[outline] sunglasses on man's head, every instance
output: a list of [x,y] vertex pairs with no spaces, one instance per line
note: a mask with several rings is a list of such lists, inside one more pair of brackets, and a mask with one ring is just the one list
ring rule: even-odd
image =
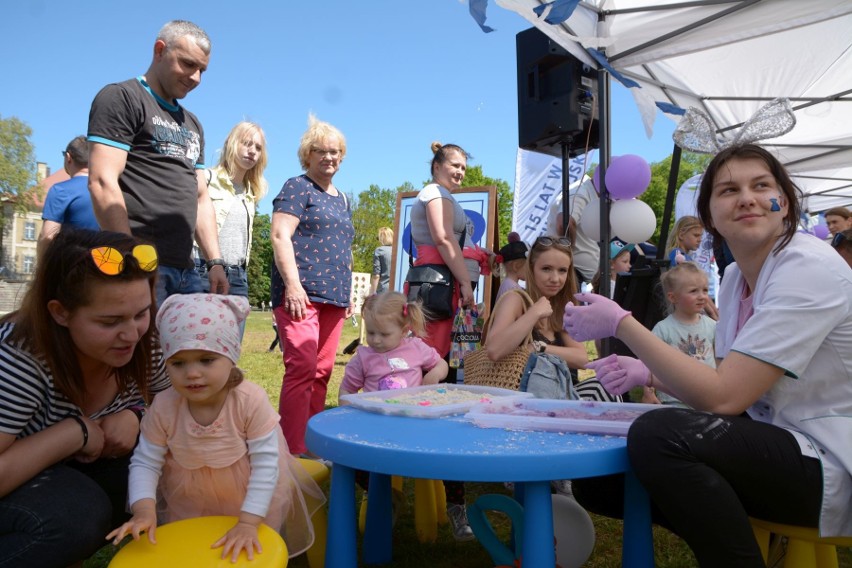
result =
[[158,258],[156,250],[153,245],[137,245],[128,253],[124,253],[112,247],[97,247],[90,250],[91,256],[95,265],[102,273],[110,276],[114,276],[122,273],[125,266],[125,257],[130,256],[136,259],[140,269],[146,272],[152,272],[156,270],[158,266]]
[[539,245],[547,247],[557,244],[570,247],[572,242],[566,237],[557,237],[541,236],[536,239],[534,246]]
[[845,235],[841,232],[837,232],[833,237],[831,242],[831,246],[835,248],[836,248],[842,244],[846,239]]

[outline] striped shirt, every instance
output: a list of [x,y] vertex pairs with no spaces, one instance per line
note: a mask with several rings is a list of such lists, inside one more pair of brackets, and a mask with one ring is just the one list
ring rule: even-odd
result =
[[[44,360],[17,344],[11,342],[9,336],[14,326],[11,322],[0,324],[0,432],[13,435],[20,439],[43,430],[71,415],[81,415],[81,409],[67,399],[65,395],[56,390],[51,373]],[[88,417],[95,419],[121,411],[135,405],[143,404],[143,399],[134,384],[128,391],[118,393],[112,403]],[[157,349],[154,354],[154,373],[150,380],[151,393],[159,392],[171,386],[166,373],[161,351]]]

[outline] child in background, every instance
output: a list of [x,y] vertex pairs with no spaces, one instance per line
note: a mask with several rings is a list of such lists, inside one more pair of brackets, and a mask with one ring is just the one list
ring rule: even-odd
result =
[[[610,243],[610,281],[609,297],[613,299],[616,279],[619,273],[629,273],[631,269],[631,253],[636,246],[632,244],[626,244],[614,238]],[[601,274],[599,270],[592,282],[592,288],[595,293],[599,293]]]
[[[429,346],[418,337],[408,337],[410,331],[421,336],[425,331],[425,319],[418,303],[407,303],[404,294],[391,291],[368,297],[362,309],[362,317],[366,330],[367,347],[361,346],[346,366],[339,396],[355,393],[359,391],[370,392],[436,384],[447,376],[448,365],[435,349]],[[472,540],[474,536],[467,519],[464,498],[464,486],[462,482],[445,481],[447,512],[456,541]],[[367,472],[356,470],[356,481],[365,491],[364,498],[366,502],[369,478]],[[404,496],[395,490],[392,495],[395,514],[404,507]],[[360,522],[362,526],[366,508],[362,505],[362,514]],[[345,400],[339,399],[340,406],[346,404]]]
[[701,242],[704,228],[702,223],[697,217],[691,216],[683,216],[677,220],[668,239],[666,253],[670,263],[669,266],[673,267],[683,262],[694,261],[693,255],[698,249]]
[[[436,384],[447,376],[448,366],[435,349],[429,346],[418,337],[409,337],[410,331],[421,336],[424,332],[424,315],[418,304],[407,302],[403,294],[396,292],[387,292],[369,297],[365,300],[361,313],[366,331],[366,346],[361,345],[346,366],[338,397],[360,391],[369,392]],[[344,405],[345,401],[339,398],[339,404]]]
[[262,521],[282,534],[291,558],[307,550],[313,542],[312,514],[325,500],[322,492],[290,452],[280,429],[278,415],[260,386],[244,380],[242,371],[235,366],[240,354],[240,324],[249,315],[249,303],[244,297],[207,294],[171,295],[159,310],[156,320],[171,387],[157,396],[141,424],[141,434],[130,464],[128,499],[134,517],[106,536],[116,544],[129,534],[136,540],[144,530],[154,545],[157,524],[210,515],[238,516],[237,524],[211,546],[223,548],[222,556],[235,562],[243,549],[251,561],[255,552],[261,552],[257,528]]
[[495,303],[505,292],[515,289],[521,288],[519,281],[522,280],[526,269],[526,258],[529,248],[520,238],[519,234],[515,232],[510,232],[507,237],[507,244],[501,248],[495,258],[495,262],[499,267],[499,276],[503,279],[495,298]]
[[[709,300],[707,274],[696,263],[684,262],[664,272],[661,277],[661,282],[670,306],[670,315],[656,324],[652,331],[657,336],[670,345],[713,368],[717,367],[714,352],[716,322],[704,314],[704,309]],[[658,401],[663,404],[687,407],[680,400],[664,392],[645,387],[642,402],[653,403]]]

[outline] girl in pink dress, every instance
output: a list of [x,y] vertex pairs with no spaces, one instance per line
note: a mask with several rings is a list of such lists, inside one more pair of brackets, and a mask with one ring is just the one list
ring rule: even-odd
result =
[[[418,303],[408,303],[404,295],[398,292],[389,291],[378,295],[368,296],[362,308],[362,316],[366,331],[367,346],[361,346],[346,366],[342,383],[339,390],[339,397],[360,391],[370,392],[435,384],[447,377],[448,365],[440,356],[437,351],[418,337],[408,336],[412,332],[420,336],[424,334],[424,315]],[[339,404],[344,405],[346,401],[339,398]]]
[[244,549],[249,559],[261,551],[257,526],[262,522],[282,533],[291,557],[306,551],[313,542],[311,515],[324,501],[323,493],[289,451],[278,423],[279,418],[261,387],[243,379],[243,372],[235,366],[240,354],[240,324],[250,312],[245,297],[206,294],[172,295],[161,306],[156,321],[172,387],[158,395],[142,422],[140,439],[131,461],[128,495],[133,517],[106,537],[117,543],[130,533],[136,540],[144,530],[153,544],[157,524],[213,514],[239,517],[234,526],[211,545],[222,548],[222,558],[230,556],[234,562]]

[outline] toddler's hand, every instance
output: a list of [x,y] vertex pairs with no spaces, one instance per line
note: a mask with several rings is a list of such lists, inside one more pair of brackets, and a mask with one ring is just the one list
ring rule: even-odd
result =
[[586,368],[594,370],[599,381],[608,392],[615,395],[620,395],[637,386],[645,386],[649,383],[650,372],[646,366],[637,359],[613,354],[606,357],[586,364]]
[[262,547],[259,539],[257,526],[244,522],[240,521],[221,538],[211,545],[213,549],[223,547],[221,558],[226,559],[230,553],[231,563],[236,563],[242,550],[245,550],[249,561],[253,560],[255,551],[262,554]]
[[563,320],[563,329],[576,341],[584,341],[615,336],[619,323],[631,313],[623,309],[615,302],[600,295],[590,293],[588,294],[575,294],[575,299],[579,302],[587,302],[589,305],[575,305],[571,301],[565,306]]
[[135,514],[130,520],[108,534],[105,539],[109,540],[112,539],[112,545],[118,545],[129,533],[134,540],[138,540],[142,532],[147,532],[148,539],[151,544],[156,544],[155,532],[157,525],[156,513],[153,510],[149,511],[146,510]]

